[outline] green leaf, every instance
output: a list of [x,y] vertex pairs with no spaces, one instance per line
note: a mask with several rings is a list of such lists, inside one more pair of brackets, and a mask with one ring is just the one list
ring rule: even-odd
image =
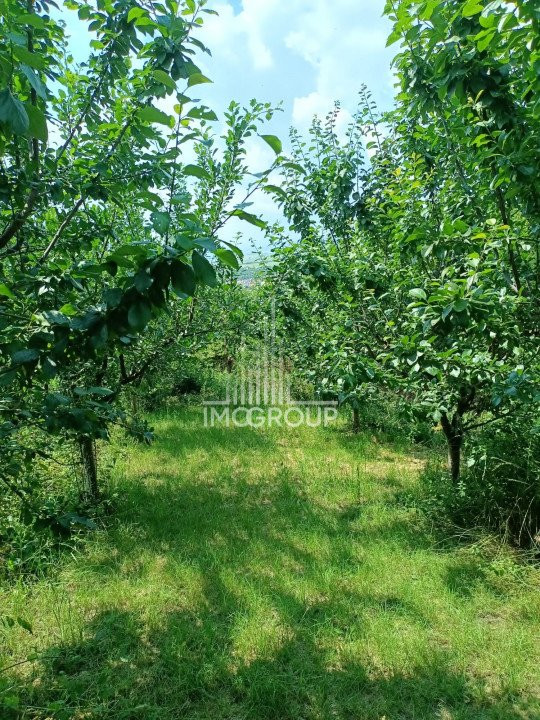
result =
[[142,330],[147,325],[151,318],[151,307],[148,301],[141,299],[134,303],[130,308],[128,312],[128,322],[130,326],[136,330]]
[[[58,519],[61,525],[67,528],[71,527],[73,525],[79,525],[92,530],[97,530],[97,524],[91,519],[72,512],[63,515]],[[60,710],[64,707],[62,701],[60,701],[61,704],[56,708],[54,708],[54,703],[48,705],[48,709],[52,710],[56,709]]]
[[438,96],[440,100],[444,100],[446,97],[448,93],[448,87],[445,83],[438,88],[437,93]]
[[17,98],[13,96],[8,88],[0,91],[0,122],[6,124],[16,134],[23,135],[28,131],[30,123],[25,107]]
[[78,312],[77,308],[72,304],[71,303],[67,303],[62,306],[59,311],[63,314],[67,316],[75,316]]
[[300,164],[292,162],[284,162],[279,166],[288,169],[293,170],[302,174],[306,174],[305,170]]
[[171,220],[170,216],[168,212],[159,211],[155,211],[151,214],[151,218],[154,230],[161,235],[165,235],[169,229]]
[[201,84],[208,83],[212,83],[212,81],[201,73],[197,72],[190,75],[188,81],[188,87],[190,87]]
[[464,233],[468,231],[469,230],[469,226],[466,222],[459,218],[454,221],[453,226],[456,231],[460,233]]
[[141,8],[137,6],[136,6],[132,8],[131,8],[129,12],[127,17],[127,21],[128,23],[141,17],[147,15],[147,12]]
[[287,200],[287,195],[286,191],[282,188],[278,186],[271,184],[267,184],[262,187],[262,191],[278,196],[279,199],[283,200]]
[[17,378],[17,372],[13,370],[1,373],[0,374],[0,387],[6,387]]
[[8,286],[3,283],[0,283],[0,296],[3,296],[11,299],[15,299],[15,296]]
[[[479,19],[479,22],[482,27],[488,29],[494,27],[496,24],[496,15],[487,15],[483,14]],[[484,14],[488,9],[489,8],[484,8]]]
[[35,72],[28,65],[21,65],[21,70],[28,80],[31,86],[39,97],[45,100],[47,99],[47,94],[46,87]]
[[101,396],[102,397],[108,397],[114,394],[112,390],[108,388],[101,386],[92,386],[88,388],[88,394]]
[[260,228],[265,228],[267,224],[263,220],[255,215],[240,209],[237,209],[230,214],[233,216],[235,216],[251,224]]
[[173,66],[173,70],[175,67],[180,78],[186,79],[197,74],[200,74],[200,70],[193,62],[189,61],[184,61],[178,62],[178,59]]
[[449,314],[451,313],[454,308],[454,304],[452,303],[451,303],[443,309],[442,314],[442,318],[445,319],[446,319]]
[[34,362],[39,359],[39,352],[34,349],[26,349],[15,352],[12,356],[12,363],[15,365],[21,365],[28,364]]
[[31,52],[26,48],[22,46],[13,44],[12,49],[13,55],[21,62],[37,70],[43,70],[48,66],[45,58],[43,55]]
[[426,2],[424,10],[421,12],[420,17],[421,20],[429,20],[433,14],[434,10],[441,4],[441,0],[429,0]]
[[259,136],[273,149],[277,156],[282,153],[282,143],[278,137],[274,135],[268,135],[264,134]]
[[58,368],[56,363],[50,358],[45,358],[41,365],[42,372],[44,376],[48,379],[52,379],[56,376],[58,372]]
[[191,250],[196,246],[192,239],[184,235],[178,235],[175,239],[175,244],[179,247],[185,250]]
[[199,166],[191,164],[188,164],[182,168],[182,174],[195,177],[202,179],[206,179],[210,180],[211,178],[209,173],[204,169]]
[[478,0],[468,0],[462,10],[463,17],[471,17],[482,12],[484,8],[479,4]]
[[398,31],[394,31],[387,37],[386,47],[388,47],[397,42],[401,37],[401,33]]
[[26,25],[39,29],[43,29],[45,26],[45,20],[41,17],[33,13],[25,13],[14,18],[13,22],[17,24]]
[[196,281],[194,271],[192,267],[178,260],[174,260],[171,266],[171,283],[174,290],[177,294],[184,295],[193,296],[196,288]]
[[172,117],[155,107],[148,105],[138,110],[137,114],[139,118],[145,122],[161,124],[172,128],[174,121]]
[[486,34],[483,38],[478,41],[477,46],[478,50],[481,52],[487,49],[487,48],[491,43],[495,36],[495,31]]
[[218,117],[215,112],[207,108],[203,107],[197,107],[192,109],[187,113],[187,117],[195,119],[200,119],[208,121],[217,121]]
[[47,310],[42,313],[43,317],[49,325],[69,325],[69,318],[62,313],[58,311],[54,310]]
[[197,281],[201,282],[207,286],[214,287],[218,284],[216,273],[214,268],[208,260],[198,252],[194,250],[192,254],[192,260],[193,268]]
[[469,305],[469,301],[465,299],[460,299],[453,303],[454,309],[457,312],[462,312],[467,309]]
[[227,266],[237,270],[241,267],[237,257],[231,250],[221,248],[217,250],[216,249],[215,254],[223,264]]
[[152,285],[153,280],[147,272],[143,269],[138,272],[134,277],[134,284],[137,290],[141,293],[146,292]]
[[48,138],[48,129],[45,114],[39,109],[27,101],[24,106],[29,119],[29,128],[26,134],[43,142],[47,142]]
[[240,248],[235,245],[231,243],[226,241],[222,241],[224,245],[225,245],[241,260],[243,260],[244,256],[243,252]]
[[199,247],[201,247],[212,252],[216,251],[218,247],[214,239],[207,237],[200,238],[194,239],[194,243]]
[[423,300],[427,300],[427,296],[425,291],[423,289],[419,288],[414,288],[409,291],[409,296],[415,298],[421,299]]
[[172,90],[176,90],[176,83],[167,73],[162,70],[153,70],[153,75],[156,80]]

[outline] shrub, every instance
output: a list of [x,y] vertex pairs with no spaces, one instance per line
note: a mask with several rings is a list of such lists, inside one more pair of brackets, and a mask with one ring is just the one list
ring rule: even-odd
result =
[[[80,461],[74,444],[55,440],[47,442],[39,453],[32,452],[30,461],[22,457],[22,451],[11,456],[11,463],[17,462],[19,469],[16,479],[6,473],[9,468],[0,462],[0,470],[5,472],[9,485],[5,483],[0,494],[0,578],[40,576],[48,572],[62,550],[74,551],[89,531],[96,530],[104,515],[110,511],[114,496],[109,493],[96,502],[85,495],[81,476]],[[109,450],[103,459],[103,476],[109,477],[114,462],[114,454]],[[29,431],[23,430],[18,438],[21,446],[28,440]]]
[[524,415],[514,418],[504,426],[488,425],[479,433],[471,437],[466,448],[466,462],[458,483],[453,483],[449,477],[447,469],[439,464],[432,464],[427,467],[422,477],[424,493],[423,503],[426,510],[440,521],[445,519],[461,527],[481,527],[497,532],[510,541],[521,546],[540,549],[540,424],[531,416]]
[[405,400],[402,396],[390,390],[374,386],[372,391],[360,405],[360,425],[391,437],[405,439],[416,443],[429,445],[436,444],[438,439],[433,432],[433,424],[425,420],[425,412],[423,408],[419,408],[409,398]]

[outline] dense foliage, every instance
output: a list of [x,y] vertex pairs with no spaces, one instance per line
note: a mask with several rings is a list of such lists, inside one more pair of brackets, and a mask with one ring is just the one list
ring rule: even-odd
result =
[[[540,297],[540,179],[537,161],[540,149],[540,109],[538,97],[538,10],[527,3],[428,2],[420,5],[405,1],[386,5],[395,28],[389,42],[402,41],[395,65],[400,87],[396,109],[381,118],[364,90],[360,110],[344,141],[339,138],[333,113],[324,125],[316,120],[307,142],[293,135],[293,164],[285,180],[284,211],[299,239],[292,243],[276,237],[271,283],[290,319],[290,334],[301,338],[302,365],[316,378],[322,395],[329,391],[356,410],[373,400],[374,386],[391,388],[415,416],[437,425],[447,440],[451,480],[462,483],[461,451],[468,432],[496,423],[494,431],[516,434],[516,418],[520,418],[525,432],[538,432]],[[539,486],[537,471],[521,487],[523,502],[515,503],[521,480],[517,479],[505,509],[528,506],[534,537]],[[529,475],[529,454],[524,454],[516,475]],[[496,462],[489,465],[493,487],[501,475]],[[468,458],[469,468],[476,462],[474,451]],[[502,495],[506,481],[500,478]]]
[[[214,135],[215,112],[194,99],[192,89],[208,80],[197,65],[197,56],[209,51],[196,36],[206,14],[215,12],[202,0],[65,2],[92,35],[88,59],[78,66],[70,55],[66,29],[49,0],[0,0],[0,213],[0,479],[10,496],[4,515],[23,517],[23,523],[58,522],[57,502],[44,509],[43,494],[59,494],[45,479],[52,462],[73,462],[65,448],[76,448],[85,504],[99,497],[96,441],[106,440],[115,425],[141,440],[152,440],[141,411],[210,386],[219,393],[220,374],[233,373],[246,339],[254,348],[262,339],[271,304],[276,302],[278,327],[299,392],[350,406],[356,432],[364,424],[430,444],[434,436],[445,438],[451,473],[437,484],[438,470],[430,470],[429,491],[459,522],[472,524],[485,517],[493,527],[510,526],[512,535],[535,537],[540,523],[538,443],[540,296],[540,86],[539,11],[532,2],[457,0],[389,0],[385,9],[394,26],[389,43],[400,43],[394,63],[399,89],[394,110],[381,116],[366,89],[361,89],[358,113],[344,136],[338,129],[339,106],[325,121],[315,120],[307,139],[292,131],[290,158],[276,136],[260,135],[277,155],[271,169],[253,177],[247,169],[246,142],[275,112],[269,104],[229,105],[221,138]],[[267,229],[272,251],[262,279],[247,287],[238,278],[243,252],[220,238],[223,226],[233,216],[264,229],[266,223],[248,210],[252,194],[260,190],[270,193],[285,213],[286,226]],[[63,523],[86,522],[80,514],[62,512]]]
[[[223,268],[238,268],[242,253],[235,247],[218,241],[218,232],[232,215],[260,225],[235,199],[236,188],[246,175],[245,141],[274,110],[254,101],[246,110],[233,103],[226,114],[224,142],[217,143],[210,128],[216,113],[189,97],[198,84],[209,82],[195,63],[197,54],[208,51],[195,36],[206,12],[205,2],[99,2],[95,4],[68,2],[91,33],[91,55],[79,68],[70,57],[64,25],[49,12],[54,2],[1,2],[1,35],[7,39],[0,54],[1,207],[2,223],[0,242],[1,403],[2,481],[23,500],[25,496],[24,476],[44,446],[40,434],[74,438],[80,448],[89,493],[98,494],[94,440],[107,437],[110,423],[120,424],[138,437],[150,439],[148,428],[125,412],[120,398],[123,387],[140,381],[155,360],[141,345],[140,334],[179,299],[192,304],[198,286],[217,286],[216,266],[207,259],[212,254]],[[177,326],[166,319],[160,331],[165,345],[176,340]],[[264,172],[247,191],[248,195],[267,179]],[[20,432],[32,427],[31,441]]]

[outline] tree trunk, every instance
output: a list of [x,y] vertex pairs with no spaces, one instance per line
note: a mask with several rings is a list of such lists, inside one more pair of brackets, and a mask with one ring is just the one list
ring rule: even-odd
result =
[[353,407],[353,433],[357,435],[360,431],[360,416],[359,409],[355,407],[354,409]]
[[461,458],[462,436],[463,435],[459,434],[447,439],[448,445],[449,468],[452,479],[455,483],[459,480],[461,467]]
[[97,461],[95,445],[95,441],[91,438],[86,436],[79,436],[78,441],[83,472],[84,484],[85,493],[93,500],[97,499],[99,495]]
[[447,441],[448,449],[448,463],[449,469],[453,483],[459,480],[461,468],[461,454],[463,439],[463,433],[461,427],[461,419],[457,412],[455,413],[451,423],[445,413],[441,418],[441,424]]

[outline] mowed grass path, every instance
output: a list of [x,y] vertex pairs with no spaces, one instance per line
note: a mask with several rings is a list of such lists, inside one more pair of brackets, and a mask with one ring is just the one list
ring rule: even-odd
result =
[[497,720],[540,718],[540,603],[537,571],[513,562],[505,551],[441,541],[405,498],[415,484],[421,460],[366,436],[354,437],[343,428],[286,430],[203,429],[201,409],[193,408],[153,420],[159,437],[151,448],[133,447],[116,470],[112,489],[118,493],[117,512],[107,531],[97,532],[80,555],[62,558],[55,576],[0,593],[3,608],[33,621],[34,636],[17,627],[3,634],[2,665],[23,658],[35,648],[47,656],[9,671],[6,693],[19,696],[24,718],[159,720]]

